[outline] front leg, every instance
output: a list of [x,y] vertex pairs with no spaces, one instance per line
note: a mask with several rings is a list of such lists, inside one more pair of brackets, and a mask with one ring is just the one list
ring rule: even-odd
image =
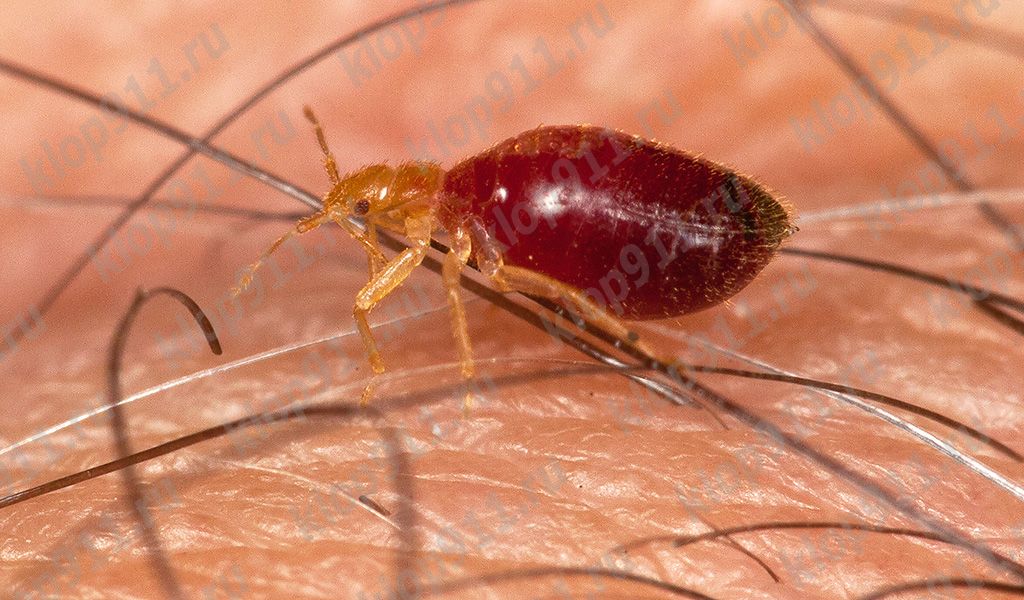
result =
[[406,249],[376,273],[370,281],[357,295],[353,315],[374,374],[362,393],[361,405],[366,407],[371,396],[376,378],[385,372],[385,367],[367,321],[367,316],[370,310],[407,278],[414,268],[421,264],[429,247],[431,227],[429,216],[416,219],[409,219],[406,226],[410,237],[414,243],[413,247]]
[[376,224],[371,220],[367,220],[366,225],[366,235],[373,247],[378,249],[377,253],[367,252],[367,258],[369,279],[372,279],[385,263],[383,256],[380,252],[377,237]]
[[370,267],[370,278],[372,279],[378,270],[374,268],[374,265],[382,265],[387,262],[377,243],[375,229],[372,237],[347,220],[346,215],[332,214],[332,219],[348,233],[354,239],[362,245],[367,254]]

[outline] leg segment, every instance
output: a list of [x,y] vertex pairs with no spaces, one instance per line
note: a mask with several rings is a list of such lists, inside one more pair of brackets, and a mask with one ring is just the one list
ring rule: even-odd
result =
[[[372,237],[359,229],[354,225],[344,216],[332,215],[333,220],[348,233],[354,239],[361,244],[367,253],[368,261],[370,268],[370,279],[372,279],[376,274],[379,269],[378,265],[384,265],[387,261],[379,247],[376,240],[376,233],[374,228]],[[368,231],[372,225],[368,223],[367,227]]]
[[386,261],[380,253],[377,240],[376,225],[372,220],[366,220],[366,236],[371,246],[378,249],[376,254],[369,252],[367,257],[369,278],[372,279],[383,266]]
[[[446,255],[443,267],[443,278],[446,289],[451,318],[453,332],[459,352],[463,379],[468,383],[472,379],[474,372],[474,366],[471,346],[469,339],[464,306],[461,298],[460,279],[461,272],[470,257],[472,247],[469,232],[464,229],[457,229],[450,234],[452,245],[451,251]],[[468,390],[464,398],[464,412],[468,414],[472,404],[472,395]]]
[[425,256],[430,242],[432,215],[427,215],[422,217],[407,220],[407,233],[414,245],[401,253],[390,262],[385,265],[357,295],[353,315],[374,374],[362,395],[361,402],[363,406],[367,405],[372,394],[375,379],[386,371],[366,318],[369,311],[408,277],[412,270],[420,264]]
[[496,243],[480,222],[470,222],[471,231],[479,241],[476,257],[482,272],[490,277],[497,287],[503,291],[518,291],[544,297],[558,301],[568,298],[582,314],[623,341],[633,344],[637,348],[649,353],[649,349],[639,342],[637,334],[629,330],[625,323],[596,304],[580,290],[556,279],[532,270],[504,264],[501,252]]
[[599,306],[578,289],[548,276],[529,269],[507,265],[500,265],[492,278],[498,285],[513,290],[557,300],[568,298],[581,312],[585,316],[623,341],[627,342],[643,350],[649,351],[639,343],[637,334],[629,330],[626,324]]

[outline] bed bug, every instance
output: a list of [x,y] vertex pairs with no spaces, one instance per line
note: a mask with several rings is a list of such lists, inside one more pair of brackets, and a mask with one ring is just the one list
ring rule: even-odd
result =
[[[258,266],[290,237],[335,221],[363,246],[368,256],[369,282],[356,296],[353,315],[374,374],[361,396],[364,406],[372,395],[374,380],[386,371],[367,321],[369,311],[407,278],[424,259],[434,232],[443,226],[452,246],[444,261],[443,274],[463,378],[469,382],[475,370],[459,284],[460,273],[472,256],[481,270],[501,291],[520,291],[565,302],[623,341],[637,344],[637,337],[623,321],[673,317],[714,306],[742,290],[772,258],[783,239],[794,231],[785,206],[760,185],[722,165],[616,130],[593,126],[545,126],[517,135],[458,163],[446,172],[436,163],[421,161],[370,165],[341,178],[319,122],[310,107],[303,109],[317,136],[332,189],[324,195],[322,211],[304,219],[274,243],[247,270],[234,290],[245,288]],[[413,245],[387,262],[376,241],[377,226],[405,235]],[[365,231],[350,222],[350,216],[365,220]],[[472,398],[467,392],[464,409],[468,410]]]

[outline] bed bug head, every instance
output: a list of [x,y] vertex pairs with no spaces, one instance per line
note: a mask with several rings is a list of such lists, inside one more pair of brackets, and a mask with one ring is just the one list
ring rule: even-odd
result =
[[[317,140],[323,154],[323,163],[333,187],[325,196],[322,210],[319,214],[322,220],[332,219],[337,221],[351,217],[363,218],[371,215],[389,210],[387,200],[391,193],[390,189],[395,181],[395,169],[383,164],[370,165],[348,175],[343,178],[339,176],[336,160],[329,148],[323,129],[310,106],[304,106],[304,113],[307,119],[313,126]],[[300,233],[317,226],[308,218],[304,224],[300,222],[299,229]]]
[[292,236],[305,233],[330,222],[335,222],[364,246],[376,264],[383,264],[385,259],[376,243],[352,222],[351,218],[371,218],[375,215],[389,210],[388,198],[394,195],[388,191],[395,180],[395,170],[385,165],[370,165],[344,178],[338,176],[335,160],[328,148],[321,127],[310,109],[306,106],[306,115],[313,124],[324,155],[324,165],[333,184],[332,189],[325,195],[321,210],[299,221],[296,226],[277,239],[259,258],[243,272],[232,292],[237,295],[248,286],[259,266],[285,242]]
[[[425,162],[406,162],[393,167],[383,164],[369,165],[349,174],[343,178],[339,176],[336,161],[330,150],[321,125],[310,107],[306,106],[303,112],[312,125],[324,157],[324,164],[333,186],[324,198],[324,206],[321,213],[323,219],[332,219],[340,223],[352,217],[372,221],[374,216],[398,210],[411,211],[434,200],[444,173],[437,164]],[[314,227],[313,222],[306,225],[300,224],[300,233]],[[393,217],[402,217],[396,213]]]
[[334,187],[324,198],[324,211],[330,212],[333,216],[342,218],[353,217],[361,219],[389,210],[391,186],[395,178],[395,170],[387,165],[379,164],[365,167],[347,176],[336,183]]
[[383,164],[370,165],[340,179],[326,196],[324,208],[336,218],[354,217],[358,219],[376,220],[376,216],[391,213],[392,218],[400,218],[436,202],[437,192],[441,184],[443,173],[438,165],[432,163],[406,162],[393,167]]
[[302,220],[291,230],[287,232],[271,245],[258,259],[243,272],[232,292],[237,295],[248,286],[259,266],[286,241],[292,236],[305,233],[332,221],[338,224],[365,247],[375,264],[384,264],[384,257],[376,243],[352,222],[351,217],[364,218],[386,210],[384,199],[390,195],[388,189],[395,180],[395,170],[385,165],[371,165],[343,178],[339,176],[336,160],[331,152],[322,128],[314,112],[309,106],[304,106],[304,114],[313,127],[318,143],[323,154],[323,163],[333,187],[324,197],[322,208],[314,214]]

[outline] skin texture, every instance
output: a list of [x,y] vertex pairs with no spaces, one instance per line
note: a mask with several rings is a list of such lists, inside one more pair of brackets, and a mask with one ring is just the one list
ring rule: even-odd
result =
[[[316,419],[257,427],[149,462],[137,474],[152,489],[174,489],[175,505],[152,512],[169,561],[189,598],[242,574],[248,597],[372,597],[395,582],[394,561],[411,542],[400,530],[409,517],[378,444],[387,423],[401,427],[413,457],[417,581],[434,579],[443,563],[446,582],[514,569],[607,565],[723,598],[856,598],[894,582],[970,575],[1016,582],[960,548],[906,537],[816,530],[735,535],[734,539],[776,571],[781,583],[736,547],[713,541],[677,549],[651,538],[768,521],[860,521],[922,529],[806,459],[783,450],[736,420],[654,399],[640,403],[625,379],[468,293],[469,331],[490,402],[462,420],[457,362],[440,277],[422,268],[371,318],[392,376],[380,382],[373,405],[386,417]],[[418,53],[409,48],[356,87],[337,56],[286,85],[215,140],[244,156],[260,156],[251,134],[284,109],[296,133],[282,147],[269,140],[260,164],[319,194],[328,187],[314,137],[300,115],[303,103],[315,107],[343,173],[365,163],[413,159],[405,137],[417,144],[485,91],[490,73],[504,73],[516,92],[488,129],[446,155],[429,142],[445,166],[538,124],[596,123],[645,134],[637,115],[669,89],[682,115],[646,123],[656,138],[732,166],[781,194],[807,220],[785,246],[886,260],[986,285],[970,271],[1007,251],[1014,269],[995,289],[1024,297],[1020,257],[970,202],[880,214],[885,226],[854,217],[811,220],[823,210],[876,201],[924,168],[927,159],[875,108],[807,153],[791,125],[851,88],[850,80],[794,25],[740,67],[721,32],[741,35],[746,10],[757,23],[773,3],[603,2],[614,26],[599,39],[581,28],[588,49],[580,51],[565,28],[588,12],[602,23],[594,3],[485,4],[448,11],[442,23],[428,25]],[[733,303],[680,319],[637,324],[642,339],[660,351],[707,364],[710,355],[685,337],[698,331],[729,347],[722,323],[744,341],[735,351],[798,375],[865,388],[939,411],[1023,452],[1018,334],[935,288],[890,275],[788,255],[776,259]],[[156,101],[151,114],[199,135],[252,89],[332,39],[410,4],[377,2],[333,6],[291,2],[255,10],[242,4],[138,14],[88,5],[6,7],[0,55],[102,93],[121,90],[133,75]],[[298,375],[319,402],[356,402],[369,371],[351,319],[351,303],[366,277],[365,253],[334,227],[331,251],[324,229],[299,239],[314,261],[300,271],[287,249],[279,267],[293,277],[276,289],[274,273],[263,275],[264,293],[242,296],[242,315],[233,326],[215,318],[226,354],[216,358],[180,339],[177,306],[163,300],[144,309],[128,345],[122,382],[129,393],[279,346],[345,333],[335,344],[302,349],[146,397],[126,409],[135,449],[146,448],[255,411],[282,407],[281,392]],[[292,224],[178,211],[178,230],[107,281],[93,266],[57,301],[40,332],[0,366],[5,393],[0,430],[4,448],[84,411],[105,388],[105,353],[117,321],[139,285],[179,287],[214,313],[239,271]],[[819,19],[863,65],[881,48],[901,57],[894,99],[932,140],[954,137],[967,148],[966,176],[1018,223],[1023,106],[1018,59],[959,39],[933,57],[927,35],[910,26],[821,10]],[[1024,554],[1022,502],[889,425],[796,386],[708,374],[700,380],[944,522],[1012,556]],[[0,511],[3,545],[0,584],[6,597],[55,577],[62,597],[162,597],[144,547],[135,534],[120,479],[110,475]],[[35,302],[117,211],[39,201],[18,160],[43,158],[42,140],[56,147],[100,112],[6,77],[0,87],[4,203],[0,223],[4,324]],[[131,125],[89,160],[43,191],[49,195],[136,194],[182,149]],[[24,465],[0,455],[9,492],[102,463],[114,456],[108,427],[95,417],[24,448]],[[587,576],[549,575],[455,591],[446,597],[671,597],[667,591]],[[225,190],[212,204],[295,212],[299,204],[202,159],[210,179]],[[215,60],[196,50],[202,69],[165,98],[149,66],[155,57],[175,81],[188,65],[180,47],[216,23],[231,46]],[[1022,465],[923,420],[915,419],[1012,480],[1024,481]],[[1021,36],[1021,7],[1005,2],[985,20],[967,8],[973,22]],[[572,47],[576,58],[552,76],[536,47],[538,35],[559,59]],[[913,75],[898,45],[900,33],[929,61]],[[1004,141],[987,112],[993,101],[1018,132]],[[982,158],[963,132],[969,122],[996,148]],[[524,97],[522,77],[510,65],[518,54],[539,85]],[[386,518],[338,494],[366,495],[393,514]],[[168,360],[154,334],[195,356]],[[193,160],[182,172],[187,185],[200,189]],[[743,306],[769,324],[755,335]],[[918,3],[955,19],[949,2]],[[935,295],[951,306],[941,321],[933,308]],[[298,526],[309,510],[324,527]],[[609,550],[632,543],[627,559]]]

